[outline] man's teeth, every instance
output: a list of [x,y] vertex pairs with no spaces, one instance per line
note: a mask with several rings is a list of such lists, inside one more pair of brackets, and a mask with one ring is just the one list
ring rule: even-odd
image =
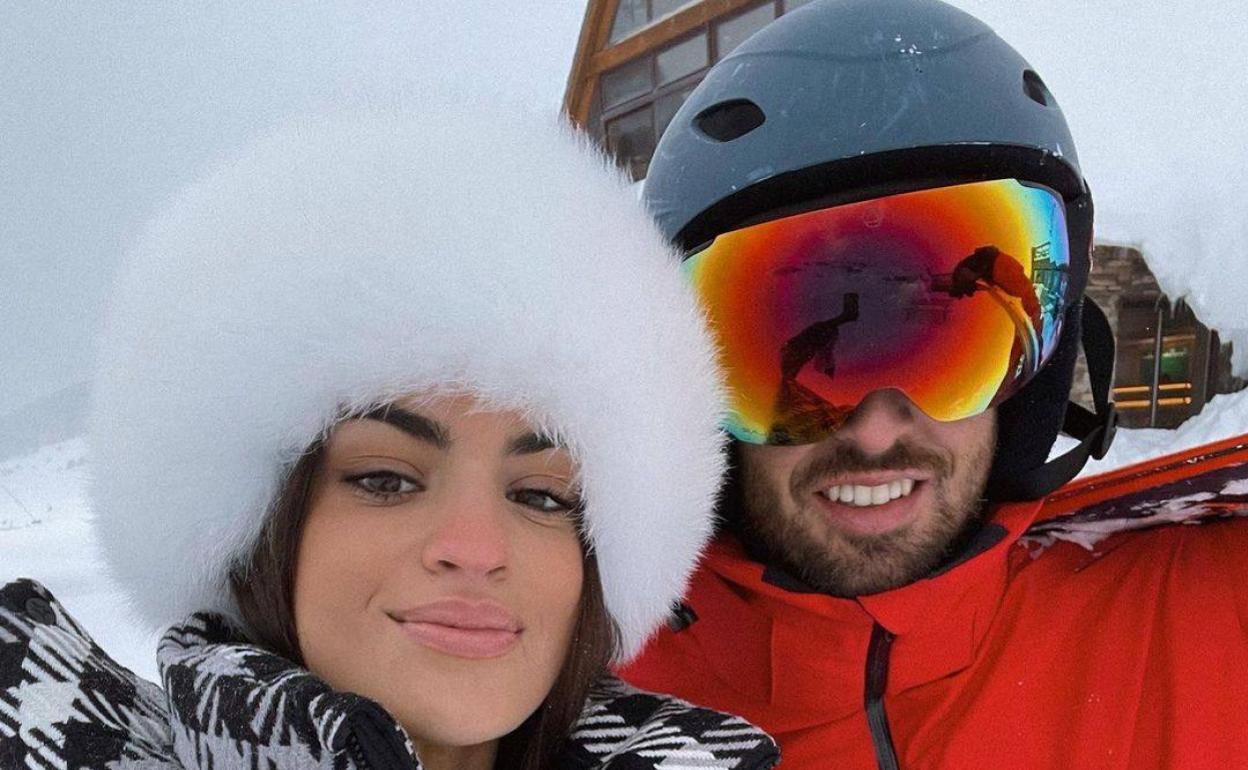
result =
[[875,486],[853,485],[835,485],[822,492],[830,501],[861,507],[880,505],[902,497],[908,496],[913,490],[915,483],[914,479],[902,479]]

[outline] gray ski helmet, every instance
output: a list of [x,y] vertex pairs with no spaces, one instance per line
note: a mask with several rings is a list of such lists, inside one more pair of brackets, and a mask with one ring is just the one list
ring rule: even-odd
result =
[[[1079,343],[1092,239],[1092,202],[1063,113],[1040,77],[1021,56],[980,20],[938,0],[822,0],[788,13],[751,37],[712,68],[676,114],[657,146],[644,187],[645,200],[666,235],[688,253],[731,230],[811,209],[916,189],[1007,177],[1043,184],[1061,195],[1066,205],[1071,257],[1070,284],[1062,339],[1051,361],[1024,389],[998,407],[998,447],[987,494],[996,500],[1040,498],[1074,476],[1090,456],[1102,457],[1112,437],[1114,418],[1108,395],[1114,343],[1102,313],[1092,305],[1093,322],[1082,330],[1093,381],[1097,413],[1067,404]],[[1065,429],[1082,443],[1058,464],[1045,463],[1058,433]]]

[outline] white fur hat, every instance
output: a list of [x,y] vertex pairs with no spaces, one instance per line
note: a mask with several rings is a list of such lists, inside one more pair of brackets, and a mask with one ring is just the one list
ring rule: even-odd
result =
[[344,414],[434,386],[469,388],[493,407],[522,409],[540,426],[565,442],[580,463],[587,535],[596,551],[608,609],[622,632],[621,660],[633,656],[679,598],[712,527],[712,509],[724,463],[718,423],[722,402],[713,346],[673,256],[628,185],[586,141],[560,122],[470,101],[419,112],[375,110],[304,120],[249,148],[182,192],[146,230],[123,269],[101,345],[90,428],[94,468],[95,525],[108,568],[128,592],[144,620],[159,628],[203,608],[239,617],[227,587],[227,569],[248,554],[282,478],[301,452]]

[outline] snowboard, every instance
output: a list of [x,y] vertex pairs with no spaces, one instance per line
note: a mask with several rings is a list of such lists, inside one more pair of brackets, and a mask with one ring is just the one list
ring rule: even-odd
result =
[[1237,516],[1248,516],[1248,433],[1072,482],[1058,490],[1046,500],[1036,523],[1024,535],[1025,540],[1043,545],[1059,540],[1074,542],[1090,548],[1098,541],[1116,532],[1176,524],[1194,525]]

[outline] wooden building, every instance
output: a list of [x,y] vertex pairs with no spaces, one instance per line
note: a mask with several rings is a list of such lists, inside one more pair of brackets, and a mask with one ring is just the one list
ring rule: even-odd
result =
[[644,177],[658,138],[682,103],[712,65],[765,24],[809,0],[589,0],[565,96],[564,107],[573,121],[589,130],[638,180]]
[[[1087,292],[1105,311],[1116,334],[1116,354],[1113,395],[1125,427],[1150,427],[1173,428],[1200,411],[1214,395],[1242,390],[1246,383],[1232,374],[1230,345],[1222,343],[1217,332],[1203,324],[1187,304],[1165,296],[1140,251],[1130,247],[1099,245],[1094,249],[1094,263]],[[1090,406],[1091,400],[1081,359],[1072,396]]]
[[[659,137],[685,99],[709,69],[753,33],[781,15],[812,0],[589,0],[563,103],[570,118],[600,141],[634,179],[643,180]],[[1217,332],[1206,327],[1187,306],[1164,296],[1139,250],[1098,245],[1088,292],[1107,313],[1118,340],[1113,394],[1126,427],[1174,427],[1198,412],[1213,395],[1242,389],[1245,383],[1231,375],[1229,345],[1220,344]],[[1071,397],[1091,403],[1082,359]]]

